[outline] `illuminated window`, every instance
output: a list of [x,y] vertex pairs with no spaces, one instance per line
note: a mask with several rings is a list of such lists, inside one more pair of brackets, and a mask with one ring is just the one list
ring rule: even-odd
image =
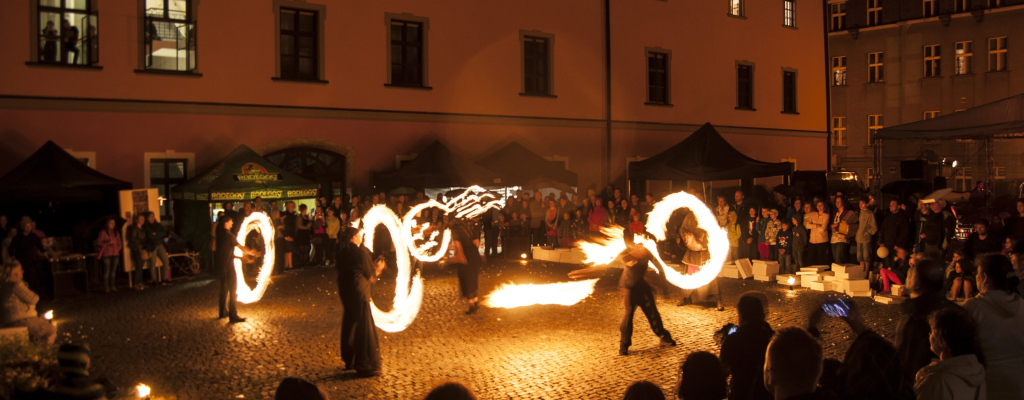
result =
[[938,111],[925,111],[923,114],[923,119],[926,120],[936,118],[941,113]]
[[795,0],[783,0],[784,16],[784,26],[789,27],[796,27],[796,13]]
[[552,62],[552,36],[530,35],[523,34],[521,38],[523,61],[523,94],[530,95],[552,95],[552,72],[551,68]]
[[881,24],[881,12],[882,14],[881,0],[868,0],[867,13],[867,26],[875,26]]
[[933,77],[941,75],[940,64],[941,59],[940,56],[940,45],[929,45],[924,47],[923,51],[924,55],[924,77]]
[[[149,166],[150,178],[149,187],[158,189],[159,196],[169,199],[172,188],[188,180],[187,174],[188,168],[188,159],[165,159],[151,158]],[[171,201],[165,201],[160,208],[161,219],[172,216],[172,212]]]
[[794,71],[783,71],[783,105],[782,112],[787,113],[797,113],[797,73]]
[[881,52],[875,52],[873,53],[868,53],[868,59],[869,81],[873,83],[878,82],[884,82],[884,54]]
[[954,9],[956,13],[960,13],[970,11],[970,0],[954,0]]
[[923,0],[923,17],[925,18],[937,16],[939,12],[939,5],[938,0]]
[[832,146],[837,147],[843,147],[847,146],[846,133],[846,117],[832,117]]
[[390,19],[389,24],[389,85],[407,87],[426,87],[425,78],[426,72],[424,60],[426,56],[425,51],[424,23],[420,21],[396,19]]
[[869,141],[873,139],[878,130],[882,129],[884,127],[883,120],[883,115],[879,114],[875,115],[868,115],[868,125]]
[[998,37],[996,38],[989,38],[989,70],[990,72],[1006,70],[1007,56],[1007,37]]
[[647,51],[647,79],[648,83],[647,102],[650,104],[669,104],[669,63],[670,59],[669,54],[664,52]]
[[729,15],[736,16],[744,16],[744,0],[729,0]]
[[845,56],[838,56],[832,58],[832,86],[843,86],[847,84],[847,62]]
[[830,31],[839,31],[845,29],[846,21],[846,1],[829,3],[830,21]]
[[753,100],[753,66],[746,64],[737,64],[737,104],[736,108],[741,109],[754,109]]
[[964,75],[973,73],[973,45],[972,41],[955,42],[955,75]]
[[39,48],[35,49],[36,61],[43,63],[74,65],[93,65],[99,62],[99,31],[98,16],[94,0],[39,0],[35,3],[37,16],[35,30],[35,36]]
[[192,71],[196,69],[196,22],[193,9],[193,2],[189,0],[145,0],[145,16],[143,20],[143,37],[144,69],[151,70]]

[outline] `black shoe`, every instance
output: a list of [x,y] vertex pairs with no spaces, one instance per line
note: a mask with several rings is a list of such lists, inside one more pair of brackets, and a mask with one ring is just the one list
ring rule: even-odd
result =
[[478,311],[479,307],[479,305],[478,303],[470,306],[468,310],[464,313],[467,315],[471,315],[474,314]]
[[717,303],[717,307],[716,310],[719,311],[724,311],[725,309],[720,299]]
[[673,347],[677,345],[676,341],[670,337],[665,337],[667,338],[661,338],[660,343],[663,346]]
[[359,371],[356,371],[355,375],[358,377],[373,377],[380,376],[381,372],[378,370],[363,370]]
[[246,318],[235,316],[236,317],[232,317],[229,319],[229,323],[236,323],[245,322],[246,320]]
[[621,356],[628,356],[628,345],[620,345],[619,354]]

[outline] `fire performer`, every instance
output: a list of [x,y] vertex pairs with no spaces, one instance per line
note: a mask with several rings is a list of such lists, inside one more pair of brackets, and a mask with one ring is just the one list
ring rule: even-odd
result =
[[220,274],[219,313],[219,318],[229,318],[230,323],[244,322],[246,319],[238,316],[236,307],[237,299],[237,276],[234,265],[234,251],[236,247],[242,250],[247,259],[251,260],[262,255],[259,251],[243,246],[237,242],[232,230],[235,221],[231,218],[223,217],[218,220],[218,226],[216,234],[215,259],[216,263],[216,271]]
[[466,315],[475,313],[479,307],[479,276],[482,260],[479,251],[479,233],[474,230],[469,221],[456,220],[450,226],[453,238],[451,245],[455,253],[449,260],[457,269],[460,290],[462,297],[468,300],[469,306]]
[[365,377],[380,375],[381,361],[377,332],[370,306],[370,288],[386,265],[383,259],[372,262],[369,250],[363,246],[364,233],[362,229],[348,226],[340,236],[336,256],[337,282],[343,310],[341,333],[341,353],[346,370],[355,370],[357,375]]
[[[659,337],[663,346],[675,346],[676,342],[672,339],[671,335],[664,327],[660,314],[657,309],[654,295],[651,287],[647,280],[647,271],[652,262],[658,271],[657,284],[662,288],[666,288],[668,283],[665,277],[664,268],[643,245],[635,244],[633,240],[634,235],[628,232],[624,232],[623,237],[627,248],[619,258],[625,266],[620,278],[619,289],[623,299],[624,313],[620,328],[621,333],[619,354],[624,356],[628,355],[628,348],[632,343],[633,321],[636,308],[639,307],[647,318],[653,333]],[[589,268],[573,271],[568,275],[572,278],[580,278],[600,271],[602,269]],[[646,235],[646,232],[638,234]]]

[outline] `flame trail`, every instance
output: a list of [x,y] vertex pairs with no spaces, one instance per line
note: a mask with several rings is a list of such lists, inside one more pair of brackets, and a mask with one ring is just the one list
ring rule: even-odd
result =
[[582,281],[545,284],[505,284],[486,296],[483,301],[483,305],[494,308],[513,308],[534,305],[556,305],[569,306],[578,303],[593,293],[595,285],[598,279],[591,279]]
[[[655,205],[653,209],[649,214],[646,228],[657,240],[662,241],[666,240],[666,225],[672,213],[678,208],[689,208],[693,213],[699,228],[707,232],[710,257],[697,273],[690,275],[684,275],[669,267],[665,267],[666,279],[673,285],[683,289],[695,289],[706,285],[717,277],[728,255],[729,243],[725,230],[718,226],[716,217],[706,205],[696,197],[682,191],[667,196]],[[655,241],[648,240],[644,242],[644,246],[664,265],[658,254]]]
[[398,217],[386,205],[377,205],[370,209],[362,219],[365,237],[364,242],[372,252],[373,241],[375,229],[378,224],[384,224],[390,234],[396,251],[398,271],[394,302],[392,310],[388,312],[381,311],[371,300],[371,310],[376,326],[387,332],[396,332],[404,330],[413,322],[422,304],[423,290],[423,279],[418,271],[415,277],[411,277],[411,266],[409,249],[406,242],[400,236],[401,223]]
[[243,220],[242,225],[243,229],[240,229],[236,239],[238,243],[244,246],[246,238],[251,231],[256,230],[261,234],[264,242],[264,248],[263,263],[260,268],[257,279],[257,284],[255,288],[250,288],[245,281],[242,266],[242,250],[235,246],[234,253],[234,266],[237,284],[236,285],[237,301],[248,304],[260,301],[269,284],[275,261],[274,227],[269,216],[262,212],[254,212]]

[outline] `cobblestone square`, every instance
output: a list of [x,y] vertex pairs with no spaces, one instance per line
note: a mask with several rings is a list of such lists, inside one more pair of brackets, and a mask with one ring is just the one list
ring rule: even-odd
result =
[[[152,386],[155,394],[174,395],[181,399],[270,399],[279,380],[293,375],[314,381],[334,399],[357,398],[409,399],[422,397],[433,385],[449,379],[466,383],[482,398],[606,399],[620,397],[630,382],[641,379],[651,380],[670,394],[678,378],[678,368],[687,353],[698,350],[719,351],[712,334],[726,323],[736,320],[734,304],[741,293],[755,289],[767,293],[770,300],[768,321],[774,326],[805,325],[807,311],[821,300],[823,293],[748,280],[720,279],[727,307],[725,312],[694,305],[678,306],[679,293],[658,294],[658,305],[666,326],[680,344],[676,347],[661,347],[639,311],[629,357],[617,355],[621,306],[614,273],[600,280],[593,295],[575,306],[536,306],[513,309],[482,309],[474,315],[463,315],[467,305],[458,298],[458,286],[454,271],[439,265],[424,269],[425,291],[423,307],[414,323],[406,331],[380,334],[384,374],[375,378],[356,378],[352,372],[343,371],[339,356],[340,306],[333,267],[310,268],[275,276],[264,298],[255,304],[239,305],[239,313],[249,320],[235,325],[217,319],[217,281],[205,276],[139,292],[124,289],[112,295],[96,295],[55,303],[61,340],[88,342],[93,352],[93,375],[106,377],[125,389],[141,381]],[[497,260],[481,274],[481,294],[488,293],[503,282],[540,283],[563,281],[571,265]],[[867,299],[856,299],[870,327],[891,338],[898,315],[898,306],[877,304]],[[849,331],[841,321],[829,320],[821,327],[827,356],[841,358],[851,340]],[[373,295],[378,303],[388,304],[393,283],[383,282]]]

